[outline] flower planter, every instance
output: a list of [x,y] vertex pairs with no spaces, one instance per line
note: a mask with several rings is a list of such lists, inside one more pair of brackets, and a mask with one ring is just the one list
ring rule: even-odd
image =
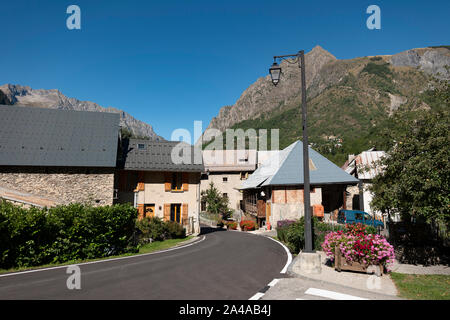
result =
[[358,262],[352,261],[347,261],[343,255],[342,254],[338,247],[336,247],[335,250],[335,268],[339,273],[343,270],[354,271],[358,272],[371,273],[369,269],[373,270],[373,271],[377,276],[381,276],[383,273],[383,269],[384,269],[382,264],[374,265],[365,265]]

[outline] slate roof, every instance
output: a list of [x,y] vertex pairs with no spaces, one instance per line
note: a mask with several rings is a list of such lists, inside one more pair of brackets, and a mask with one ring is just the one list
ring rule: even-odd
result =
[[94,112],[15,106],[0,105],[0,165],[7,166],[47,166],[70,167],[116,167],[116,162],[119,127],[119,114],[115,113]]
[[[151,171],[162,171],[185,172],[203,172],[204,170],[203,162],[201,152],[199,149],[187,144],[174,141],[155,141],[135,139],[130,139],[128,146],[125,146],[124,161],[122,164],[123,169],[128,170]],[[180,147],[180,156],[185,152],[191,152],[188,163],[177,163],[177,159],[172,157],[172,151],[176,146]],[[199,163],[195,163],[195,152],[199,152]],[[138,148],[141,144],[142,149]],[[176,154],[176,148],[174,152]]]
[[[304,185],[303,174],[303,145],[301,141],[296,141],[278,154],[268,159],[242,184],[241,189],[248,189],[266,186],[285,185]],[[358,183],[358,179],[350,175],[314,150],[309,147],[309,153],[310,161],[309,165],[310,169],[310,183],[313,185],[339,184],[354,184]]]
[[203,158],[203,162],[206,170],[210,172],[225,172],[248,171],[254,171],[256,168],[257,156],[258,154],[256,150],[203,150],[202,154]]

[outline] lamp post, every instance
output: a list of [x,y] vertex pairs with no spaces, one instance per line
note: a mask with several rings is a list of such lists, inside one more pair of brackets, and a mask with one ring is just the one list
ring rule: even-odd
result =
[[272,81],[275,86],[279,83],[282,74],[281,66],[276,63],[277,59],[295,58],[294,62],[290,63],[298,63],[301,70],[302,112],[303,143],[303,165],[304,187],[304,203],[305,225],[304,224],[305,232],[305,247],[303,252],[308,253],[313,253],[312,229],[310,203],[310,186],[309,163],[308,141],[307,128],[307,110],[306,93],[305,70],[305,64],[304,51],[302,50],[297,53],[298,54],[278,56],[274,56],[274,62],[269,71]]

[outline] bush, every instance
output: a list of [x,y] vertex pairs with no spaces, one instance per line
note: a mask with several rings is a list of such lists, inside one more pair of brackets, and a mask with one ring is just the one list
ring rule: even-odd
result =
[[28,209],[15,206],[5,201],[0,201],[0,268],[25,267],[35,266],[52,263],[59,263],[71,261],[96,258],[129,252],[137,252],[137,247],[132,242],[137,214],[136,209],[128,205],[119,205],[100,207],[94,207],[78,204],[74,204],[47,209],[32,208]]
[[155,217],[147,217],[140,220],[136,221],[136,228],[139,235],[139,243],[142,244],[148,243],[154,241],[162,241],[168,239],[183,238],[186,236],[184,228],[179,224],[175,222],[171,221],[163,221],[162,219]]
[[[305,244],[304,239],[304,217],[301,217],[298,221],[289,220],[285,220],[277,222],[277,236],[279,240],[285,243],[292,253],[298,254],[303,248]],[[320,222],[317,217],[312,217],[312,226],[314,231],[313,238],[313,245],[315,249],[319,249],[324,240],[326,234],[330,231],[342,230],[345,227],[338,225],[334,225],[326,223]]]
[[185,230],[182,225],[172,221],[166,221],[167,229],[167,239],[174,239],[187,237],[186,236]]
[[144,244],[153,241],[162,241],[166,238],[167,234],[167,226],[160,218],[147,217],[136,221],[136,228],[139,235],[139,243]]
[[224,224],[226,224],[228,229],[235,230],[237,230],[237,222],[233,221],[228,221]]
[[288,242],[286,240],[286,235],[289,225],[296,222],[293,220],[282,220],[277,222],[277,237],[280,241],[284,242]]
[[254,221],[250,220],[243,220],[242,222],[241,220],[240,226],[243,231],[251,231],[256,229],[256,223]]

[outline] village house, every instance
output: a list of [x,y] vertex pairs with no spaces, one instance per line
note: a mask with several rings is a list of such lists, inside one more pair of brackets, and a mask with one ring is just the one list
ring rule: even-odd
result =
[[[0,110],[0,198],[18,204],[27,206],[48,207],[73,203],[83,203],[95,206],[111,205],[115,203],[130,203],[138,209],[139,217],[153,216],[183,224],[188,233],[199,233],[200,177],[204,170],[200,156],[200,165],[194,162],[177,164],[172,160],[172,151],[180,142],[153,142],[148,140],[120,139],[119,114],[115,113],[62,110],[32,107],[6,106],[1,105]],[[194,149],[186,144],[181,150]]]
[[[257,150],[204,150],[202,153],[205,172],[202,176],[201,183],[201,191],[206,191],[212,182],[221,194],[229,200],[229,207],[235,212],[241,211],[243,196],[239,188],[242,182],[248,178],[249,174],[255,171],[257,158]],[[206,211],[206,203],[202,203],[202,211]]]
[[[383,151],[378,151],[373,148],[356,155],[349,155],[349,158],[342,168],[349,174],[350,174],[360,181],[358,187],[347,187],[347,209],[359,210],[367,212],[371,215],[375,215],[376,219],[385,220],[381,212],[374,210],[371,205],[373,194],[369,189],[372,183],[372,181],[378,174],[382,173],[382,168],[379,162],[387,154]],[[395,215],[391,217],[394,221],[399,221],[399,216]]]
[[189,151],[191,160],[186,163],[177,163],[172,156],[175,148],[179,146],[179,142],[165,141],[156,141],[132,139],[123,142],[121,153],[119,157],[115,185],[118,190],[118,197],[114,202],[119,203],[131,203],[138,209],[139,218],[148,217],[158,217],[167,221],[174,221],[183,225],[188,233],[200,233],[199,221],[200,203],[200,178],[204,168],[200,156],[200,163],[195,162],[195,153],[201,151],[186,144],[182,152]]
[[119,114],[111,113],[77,111],[1,105],[0,110],[0,197],[12,202],[29,206],[48,207],[60,204],[79,203],[88,203],[95,206],[112,205],[114,196],[114,179],[119,133]]
[[[255,219],[260,226],[265,226],[269,229],[276,228],[278,220],[296,220],[304,215],[303,172],[303,146],[301,141],[297,141],[285,149],[273,155],[261,164],[258,169],[240,186],[244,193],[244,211]],[[309,147],[309,162],[311,191],[310,195],[313,214],[320,216],[327,214],[335,213],[340,209],[345,207],[345,192],[347,185],[358,185],[358,180]]]

